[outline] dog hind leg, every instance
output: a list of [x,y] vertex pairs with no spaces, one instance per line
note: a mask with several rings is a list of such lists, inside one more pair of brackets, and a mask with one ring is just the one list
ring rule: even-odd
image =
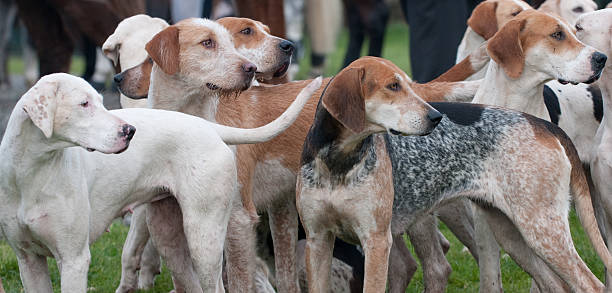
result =
[[186,238],[183,229],[182,213],[174,197],[168,197],[163,199],[153,202],[147,206],[146,217],[148,229],[152,240],[166,264],[172,275],[176,292],[202,292],[198,279],[191,260]]
[[527,244],[522,236],[511,221],[499,210],[495,208],[483,208],[481,211],[482,218],[493,227],[492,231],[493,235],[501,245],[506,252],[512,257],[515,262],[533,278],[535,286],[532,285],[532,290],[539,290],[539,292],[568,292],[570,291],[565,282],[537,255],[534,252]]
[[146,244],[144,250],[142,254],[140,265],[140,270],[138,280],[138,288],[142,290],[147,290],[152,288],[154,284],[155,277],[161,273],[161,267],[160,256],[157,250],[152,241],[149,239]]
[[440,243],[440,239],[438,235],[437,222],[434,216],[428,215],[411,226],[407,231],[418,257],[421,261],[423,268],[425,292],[444,292],[448,283],[448,279],[452,270],[450,265],[446,259],[444,252]]
[[[278,292],[299,292],[296,266],[297,262],[296,249],[296,245],[298,241],[298,215],[294,200],[290,200],[274,205],[268,209],[268,214],[274,247],[276,275],[276,281]],[[288,196],[282,198],[291,198],[295,199],[295,196],[292,197]]]
[[418,264],[407,248],[402,234],[393,236],[393,242],[390,254],[389,263],[389,272],[388,276],[389,284],[389,293],[404,293],[406,290],[411,280],[418,268]]
[[47,261],[46,257],[37,255],[29,254],[20,251],[17,255],[20,275],[24,288],[25,292],[52,293],[53,291],[48,269]]
[[136,207],[132,216],[129,231],[123,247],[121,261],[122,266],[121,271],[121,278],[119,286],[116,291],[117,293],[131,292],[137,290],[138,280],[138,272],[141,259],[142,253],[149,237],[149,233],[146,220],[146,205]]

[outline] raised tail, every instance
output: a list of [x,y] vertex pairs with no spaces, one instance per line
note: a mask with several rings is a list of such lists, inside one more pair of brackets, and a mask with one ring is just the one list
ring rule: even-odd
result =
[[231,127],[212,123],[212,126],[226,144],[234,145],[239,144],[251,144],[264,142],[272,139],[292,125],[299,115],[301,111],[314,92],[322,85],[322,78],[318,77],[304,87],[300,92],[292,104],[275,120],[263,126],[257,128],[247,129]]

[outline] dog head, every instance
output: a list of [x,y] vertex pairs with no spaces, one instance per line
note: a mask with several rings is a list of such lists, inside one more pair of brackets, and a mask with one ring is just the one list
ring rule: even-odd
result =
[[405,73],[390,61],[375,57],[362,57],[352,63],[335,76],[330,82],[322,95],[321,102],[324,108],[338,121],[345,127],[357,134],[368,134],[388,131],[394,134],[415,135],[425,135],[431,133],[443,116],[423,100],[411,88],[411,80]]
[[[286,71],[285,65],[291,59],[291,54],[287,46],[289,42],[282,39],[271,36],[266,31],[266,27],[257,22],[248,19],[240,18],[223,18],[220,23],[226,25],[232,29],[234,47],[239,48],[238,53],[244,53],[247,58],[254,63],[257,68],[256,77],[260,79],[265,79],[277,76],[282,76]],[[115,76],[115,80],[121,93],[133,99],[147,98],[150,84],[150,74],[153,63],[146,60],[142,63],[134,67],[130,68]],[[223,70],[223,68],[215,68],[218,72]],[[216,83],[211,83],[211,86],[215,87]],[[204,82],[203,77],[199,82]],[[246,32],[250,32],[247,36]]]
[[99,151],[103,153],[120,153],[126,149],[135,132],[135,128],[112,114],[105,109],[102,103],[102,96],[98,93],[83,79],[63,73],[57,73],[42,77],[34,86],[23,95],[18,105],[25,111],[35,126],[41,130],[46,139],[65,142],[83,147],[90,151]]
[[180,81],[186,87],[195,87],[187,89],[204,92],[235,92],[247,89],[250,85],[257,70],[256,66],[235,50],[232,36],[224,27],[213,21],[205,19],[191,18],[179,22],[163,30],[154,36],[146,45],[146,50],[155,63],[153,70],[154,72],[156,67],[165,74]]
[[575,25],[577,38],[585,43],[592,46],[608,55],[612,53],[612,9],[608,8],[585,14],[579,17]]
[[537,9],[542,12],[551,13],[559,16],[568,22],[573,26],[580,15],[597,10],[597,5],[594,1],[590,0],[547,0]]
[[293,54],[295,50],[293,43],[284,39],[271,35],[268,27],[262,23],[248,18],[225,17],[217,20],[217,22],[224,26],[233,36],[235,46],[238,51],[257,66],[258,70],[256,76],[258,80],[263,81],[282,76],[286,73]]
[[524,71],[536,72],[542,75],[544,80],[557,79],[563,83],[578,83],[582,82],[589,83],[594,81],[599,77],[607,59],[605,55],[579,41],[576,37],[572,28],[565,22],[551,15],[533,10],[528,10],[521,13],[502,27],[488,42],[487,49],[490,56],[505,72],[511,78],[515,79],[521,76]]
[[487,0],[476,6],[467,22],[470,28],[486,40],[493,36],[498,30],[501,27],[516,16],[523,11],[532,8],[527,4],[520,0]]
[[163,19],[150,17],[147,15],[140,14],[125,19],[120,22],[114,32],[107,38],[102,47],[104,53],[113,63],[118,68],[131,68],[142,63],[148,56],[145,50],[145,44],[155,35],[169,26]]

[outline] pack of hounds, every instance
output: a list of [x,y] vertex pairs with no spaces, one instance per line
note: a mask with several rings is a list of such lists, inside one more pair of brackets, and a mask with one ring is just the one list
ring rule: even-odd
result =
[[[606,244],[612,242],[612,174],[612,110],[612,67],[605,62],[612,53],[612,8],[599,10],[591,0],[549,0],[536,11],[520,0],[486,0],[475,8],[458,51],[457,65],[430,83],[418,84],[389,60],[369,56],[356,60],[333,77],[268,85],[265,81],[285,75],[295,49],[291,42],[271,35],[266,24],[245,18],[187,19],[170,26],[163,20],[140,14],[123,20],[104,44],[103,51],[123,71],[115,76],[124,109],[106,111],[100,94],[81,78],[61,73],[44,76],[22,96],[13,111],[0,146],[0,233],[16,254],[25,292],[53,292],[46,257],[55,257],[60,272],[61,292],[86,292],[90,254],[89,245],[104,233],[114,219],[133,212],[129,233],[122,254],[122,276],[116,293],[152,288],[162,259],[171,273],[176,292],[270,292],[405,292],[417,266],[401,235],[407,233],[422,264],[426,292],[445,292],[451,269],[445,256],[449,243],[437,229],[437,217],[445,223],[479,263],[481,292],[501,292],[500,247],[532,278],[532,292],[611,292],[612,256]],[[570,234],[568,215],[572,202],[591,244],[607,270],[605,285],[594,275],[577,253]],[[273,241],[273,264],[266,264],[259,256],[256,226],[264,212]],[[362,247],[356,261],[343,252],[336,239]],[[307,239],[298,241],[299,223],[303,228]]]

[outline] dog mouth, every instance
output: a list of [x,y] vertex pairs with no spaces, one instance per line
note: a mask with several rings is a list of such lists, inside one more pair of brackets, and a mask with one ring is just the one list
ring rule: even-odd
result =
[[114,154],[118,154],[122,153],[128,149],[130,143],[128,142],[130,141],[127,141],[125,147],[116,152],[114,152]]
[[[389,130],[389,134],[390,133],[394,135],[409,136],[414,136],[416,135],[411,135],[391,128]],[[432,133],[433,131],[433,129],[424,132],[420,134],[417,135],[419,136],[426,136]]]
[[[599,71],[593,75],[586,81],[585,81],[581,83],[590,84],[596,81],[601,77],[602,71]],[[570,84],[575,85],[576,85],[582,82],[580,82],[564,80],[565,79],[558,79],[558,82],[564,85]]]
[[214,90],[219,90],[220,88],[220,87],[212,83],[206,83],[207,88],[209,88],[211,90],[216,91]]
[[290,61],[286,61],[274,72],[273,77],[278,77],[282,76],[287,72],[289,65]]

